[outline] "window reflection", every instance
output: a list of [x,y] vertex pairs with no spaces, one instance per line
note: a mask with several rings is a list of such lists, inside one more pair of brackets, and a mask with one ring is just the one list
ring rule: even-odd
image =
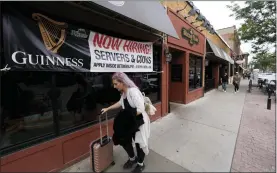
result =
[[49,134],[53,133],[53,114],[51,102],[49,96],[48,98],[48,93],[52,86],[52,82],[51,75],[46,73],[36,72],[9,72],[5,74],[2,74],[1,81],[1,137],[3,138],[3,142],[2,147],[6,147],[15,144],[23,142],[32,138]]
[[[119,92],[113,88],[111,78],[112,74],[108,73],[84,73],[80,74],[66,73],[58,73],[57,77],[61,82],[60,86],[58,86],[61,91],[61,96],[63,101],[59,115],[60,126],[62,130],[63,129],[82,124],[88,122],[97,122],[97,116],[100,112],[102,108],[112,104],[119,100],[120,96]],[[117,111],[109,112],[110,116],[114,115]],[[74,82],[70,82],[71,78],[75,80]]]
[[[47,135],[57,136],[60,134],[68,133],[68,130],[74,129],[75,130],[88,123],[92,124],[98,122],[97,117],[103,107],[106,107],[120,100],[120,94],[117,90],[113,88],[112,81],[112,73],[84,73],[62,72],[19,72],[15,71],[6,73],[1,76],[1,135],[2,141],[1,150],[28,141],[38,141],[37,138],[43,138]],[[161,79],[160,53],[158,48],[154,53],[154,72],[148,73],[126,73],[144,93],[150,98],[153,103],[160,101]],[[109,111],[109,117],[114,117],[119,110]]]
[[202,87],[202,57],[191,54],[190,53],[189,62],[189,89],[190,91],[198,88]]

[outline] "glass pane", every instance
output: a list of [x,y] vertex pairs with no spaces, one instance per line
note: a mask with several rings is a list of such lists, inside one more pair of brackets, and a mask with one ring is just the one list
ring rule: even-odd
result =
[[189,90],[193,90],[202,87],[202,57],[196,55],[190,54],[189,61],[190,70],[189,75]]
[[190,68],[189,73],[189,90],[191,90],[195,88],[195,84],[194,80],[195,82],[194,78],[196,77],[195,74],[195,59],[191,57],[189,59],[189,70]]
[[202,79],[201,81],[202,77],[202,59],[197,58],[196,61],[196,71],[197,77],[195,83],[196,81],[196,88],[198,88],[202,86]]
[[[61,91],[61,103],[60,107],[59,116],[60,126],[62,130],[71,127],[80,125],[89,122],[93,122],[97,123],[97,116],[100,112],[102,108],[106,107],[116,102],[120,99],[120,94],[117,90],[113,88],[112,81],[111,76],[112,78],[112,73],[84,73],[80,74],[72,73],[56,73],[56,85]],[[109,112],[109,117],[113,117],[117,112],[117,110]]]
[[1,149],[39,137],[44,136],[48,134],[53,134],[54,130],[53,115],[53,109],[52,102],[49,96],[50,91],[52,87],[52,77],[51,73],[47,72],[8,72],[1,75],[1,136],[3,143]]

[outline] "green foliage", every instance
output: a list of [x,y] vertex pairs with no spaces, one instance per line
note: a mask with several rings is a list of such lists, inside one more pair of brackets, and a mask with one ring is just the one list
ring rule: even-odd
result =
[[249,65],[253,67],[255,70],[255,68],[260,69],[264,71],[276,71],[276,58],[275,53],[258,53],[253,59]]
[[231,5],[226,6],[234,12],[231,16],[234,16],[237,20],[242,19],[244,22],[238,30],[239,35],[241,39],[246,42],[250,41],[253,42],[253,53],[268,52],[271,48],[276,46],[276,1],[245,1],[245,7],[241,7],[236,3],[232,1]]

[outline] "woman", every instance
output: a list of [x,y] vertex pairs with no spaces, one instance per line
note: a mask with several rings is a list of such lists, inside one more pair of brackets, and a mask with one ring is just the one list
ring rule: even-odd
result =
[[102,114],[110,110],[115,109],[121,107],[124,109],[136,109],[136,119],[142,119],[143,122],[140,121],[138,122],[140,125],[137,130],[132,136],[136,146],[137,154],[137,158],[135,155],[132,144],[132,140],[122,146],[127,153],[129,157],[128,161],[124,164],[123,168],[126,169],[132,168],[133,165],[137,164],[135,168],[132,172],[138,173],[142,172],[145,167],[143,162],[145,157],[149,153],[148,146],[148,140],[150,136],[150,119],[145,111],[144,100],[143,95],[134,83],[125,73],[117,72],[112,76],[114,88],[121,92],[121,97],[119,101],[113,105],[107,108],[102,109]]

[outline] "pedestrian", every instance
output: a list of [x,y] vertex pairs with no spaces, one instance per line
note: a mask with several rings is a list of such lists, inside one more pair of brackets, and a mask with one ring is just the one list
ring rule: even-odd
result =
[[233,82],[235,93],[239,92],[239,87],[241,78],[238,72],[236,72],[235,76],[233,78]]
[[[134,83],[126,74],[121,72],[117,72],[112,76],[113,82],[113,86],[121,93],[121,97],[119,101],[111,106],[107,108],[102,109],[101,112],[104,113],[110,110],[122,107],[125,111],[126,109],[131,110],[128,112],[134,112],[135,109],[135,116],[138,122],[139,126],[137,130],[132,134],[132,138],[126,144],[126,139],[124,144],[120,144],[124,149],[127,153],[129,157],[128,161],[123,165],[123,169],[129,169],[136,165],[136,166],[132,172],[135,173],[139,173],[143,171],[145,167],[144,160],[146,154],[147,156],[149,152],[148,145],[148,140],[150,136],[150,120],[148,115],[145,110],[144,101],[144,97],[140,91]],[[135,146],[137,153],[136,157],[135,154],[132,143],[132,139],[134,140]]]
[[225,72],[223,76],[221,78],[222,88],[225,93],[227,88],[228,82],[228,80],[229,78],[226,72]]

